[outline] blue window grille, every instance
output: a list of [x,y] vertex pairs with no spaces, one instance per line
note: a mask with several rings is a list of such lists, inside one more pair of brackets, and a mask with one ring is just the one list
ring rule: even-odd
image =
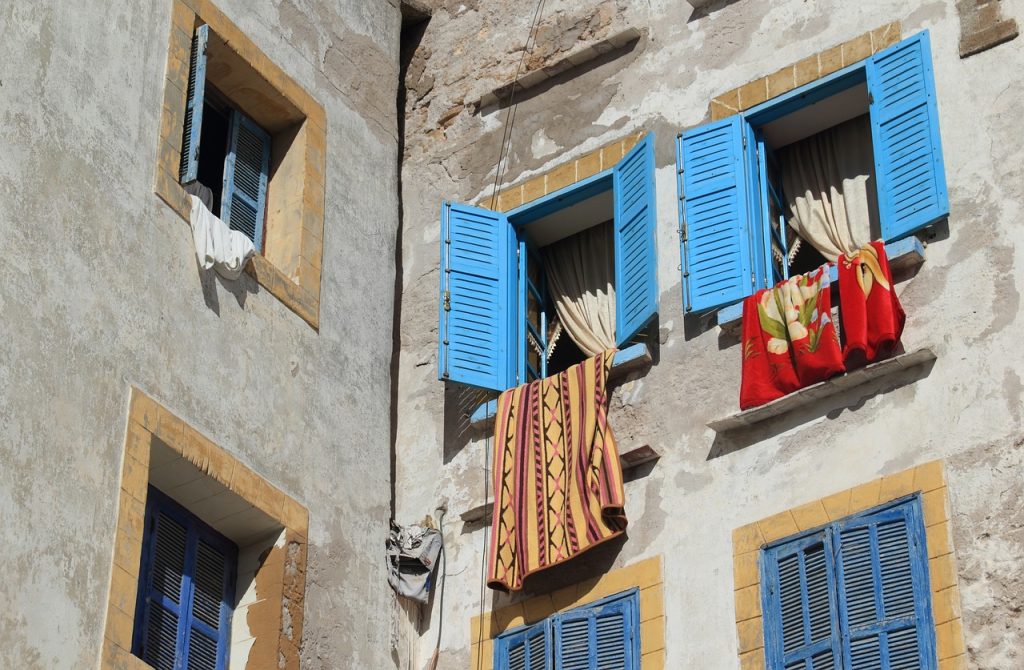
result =
[[769,670],[850,670],[861,669],[896,670],[906,668],[933,670],[937,667],[924,527],[919,494],[836,522],[814,531],[770,545],[761,553],[761,570],[766,659]]
[[898,241],[949,215],[929,33],[924,31],[844,69],[736,115],[679,134],[676,147],[684,308],[689,312],[701,312],[732,304],[786,276],[772,266],[772,240],[785,251],[784,227],[778,227],[779,194],[773,191],[768,175],[772,161],[760,127],[855,86],[864,85],[867,91],[881,235],[886,242]]
[[501,670],[640,670],[639,609],[639,590],[632,589],[588,605],[554,615],[538,623],[513,630],[498,637],[495,642],[494,668]]
[[443,202],[441,216],[441,275],[439,305],[439,379],[499,392],[548,374],[543,354],[538,360],[528,353],[530,335],[541,349],[546,352],[546,321],[531,317],[531,300],[543,300],[546,290],[544,279],[533,276],[538,260],[523,231],[524,225],[609,190],[613,200],[616,307],[616,343],[620,348],[632,341],[657,314],[656,226],[653,135],[647,135],[613,167],[507,213],[455,203]]
[[149,487],[147,500],[142,555],[132,648],[135,655],[157,670],[222,670],[227,667],[230,642],[230,620],[233,609],[237,562],[237,547],[157,489]]

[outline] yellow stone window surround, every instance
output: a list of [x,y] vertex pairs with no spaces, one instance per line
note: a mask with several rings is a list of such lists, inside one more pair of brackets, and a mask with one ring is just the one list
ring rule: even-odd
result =
[[937,655],[940,670],[966,669],[967,663],[966,650],[962,628],[959,589],[953,548],[947,488],[942,461],[936,460],[880,478],[740,527],[733,531],[734,599],[740,661],[742,670],[761,670],[765,669],[764,632],[761,607],[760,570],[759,561],[764,545],[809,530],[917,492],[921,493],[928,559]]
[[154,192],[187,222],[191,203],[178,178],[187,95],[191,41],[195,26],[206,23],[211,31],[207,81],[272,135],[264,251],[255,255],[246,269],[260,284],[313,327],[319,329],[320,284],[323,246],[326,148],[326,119],[323,107],[260,50],[210,0],[171,0],[172,14],[154,188]]
[[641,670],[663,670],[665,666],[665,631],[664,592],[661,557],[657,556],[553,592],[532,597],[483,615],[473,617],[470,622],[471,640],[470,670],[493,670],[494,639],[506,631],[528,624],[536,623],[554,614],[585,605],[632,588],[640,589],[640,622]]
[[303,619],[308,526],[308,510],[271,484],[138,389],[132,388],[124,451],[108,604],[100,667],[109,670],[148,670],[149,665],[131,653],[151,456],[156,442],[174,452],[231,492],[249,503],[283,528],[283,540],[266,553],[255,573],[256,602],[234,612],[232,627],[241,625],[240,615],[254,638],[245,667],[249,670],[273,667],[298,668]]

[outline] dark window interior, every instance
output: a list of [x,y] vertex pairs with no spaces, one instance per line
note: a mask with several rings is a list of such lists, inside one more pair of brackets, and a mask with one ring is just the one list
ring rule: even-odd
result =
[[213,206],[210,211],[220,217],[223,186],[224,166],[228,151],[230,110],[226,103],[219,99],[208,85],[204,105],[198,161],[197,181],[211,189],[213,197]]

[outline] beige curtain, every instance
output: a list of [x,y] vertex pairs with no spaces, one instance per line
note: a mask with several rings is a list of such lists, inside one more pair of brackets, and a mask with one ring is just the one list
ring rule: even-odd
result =
[[549,293],[555,305],[557,314],[565,330],[578,347],[589,357],[615,347],[614,233],[613,223],[609,221],[576,234],[550,245],[544,249],[544,260]]
[[872,230],[878,230],[876,184],[869,117],[863,115],[788,146],[779,151],[784,190],[790,212],[789,225],[829,261],[835,261],[840,254],[852,253],[872,239]]

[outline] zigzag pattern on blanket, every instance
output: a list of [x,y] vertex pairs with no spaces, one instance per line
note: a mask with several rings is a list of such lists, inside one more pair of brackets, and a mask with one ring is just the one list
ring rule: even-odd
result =
[[562,562],[623,532],[626,526],[622,474],[613,433],[607,423],[607,398],[605,386],[614,353],[611,349],[553,376],[503,392],[499,399],[495,430],[495,496],[488,579],[490,588],[513,591],[521,589],[524,579],[530,574]]

